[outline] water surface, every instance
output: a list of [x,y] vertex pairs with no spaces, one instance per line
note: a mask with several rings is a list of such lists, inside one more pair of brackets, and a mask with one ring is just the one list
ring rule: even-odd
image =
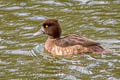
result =
[[[120,78],[120,1],[118,0],[1,0],[0,3],[0,79],[3,80],[31,80],[35,79],[42,80],[51,80],[49,79],[56,80],[119,80]],[[48,36],[44,35],[36,37],[31,36],[40,28],[42,20],[44,20],[48,18],[54,18],[58,19],[63,29],[62,36],[75,33],[95,40],[100,43],[106,48],[112,49],[114,51],[111,55],[110,53],[106,54],[80,54],[71,56],[61,57],[49,55],[44,49],[44,43]]]

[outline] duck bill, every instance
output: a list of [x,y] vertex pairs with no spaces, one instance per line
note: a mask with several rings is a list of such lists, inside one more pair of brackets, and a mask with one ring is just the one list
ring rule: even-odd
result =
[[41,29],[32,35],[34,36],[38,36],[42,34],[45,34],[45,32],[43,28],[41,26]]

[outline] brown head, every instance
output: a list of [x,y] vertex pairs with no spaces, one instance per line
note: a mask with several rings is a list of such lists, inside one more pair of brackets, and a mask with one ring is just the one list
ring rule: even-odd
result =
[[40,30],[33,35],[36,36],[42,34],[46,34],[54,38],[59,38],[61,34],[61,28],[57,19],[46,19],[48,20],[44,20],[42,23],[42,26]]

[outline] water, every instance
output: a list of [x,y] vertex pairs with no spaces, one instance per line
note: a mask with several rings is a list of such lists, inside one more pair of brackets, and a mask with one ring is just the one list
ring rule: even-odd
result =
[[[0,3],[0,80],[31,80],[35,79],[42,80],[95,80],[119,80],[120,78],[120,27],[120,1],[118,0],[1,0]],[[95,40],[99,42],[103,46],[106,48],[112,49],[114,52],[111,54],[81,54],[70,56],[61,57],[59,56],[53,56],[47,53],[44,49],[44,43],[48,36],[45,35],[37,37],[33,37],[32,35],[40,28],[42,20],[47,19],[48,18],[57,18],[59,21],[63,29],[62,36],[75,33]]]

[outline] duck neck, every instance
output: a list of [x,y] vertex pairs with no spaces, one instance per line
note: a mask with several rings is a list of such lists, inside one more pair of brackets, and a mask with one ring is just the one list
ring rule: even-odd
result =
[[61,37],[57,37],[49,36],[49,39],[57,39]]

